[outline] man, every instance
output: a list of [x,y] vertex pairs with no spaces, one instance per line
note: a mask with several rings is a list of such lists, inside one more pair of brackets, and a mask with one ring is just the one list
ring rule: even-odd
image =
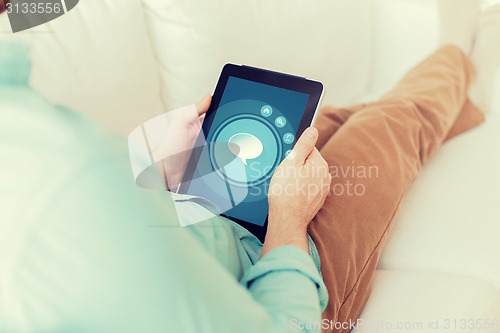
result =
[[[466,54],[457,46],[444,46],[408,74],[397,87],[378,102],[346,109],[323,108],[315,126],[305,131],[294,147],[293,154],[280,165],[272,179],[269,198],[269,228],[264,244],[229,220],[217,217],[189,228],[178,228],[170,194],[138,189],[132,182],[124,142],[100,130],[86,120],[67,110],[51,106],[27,87],[27,77],[13,71],[2,73],[1,68],[18,68],[18,73],[26,73],[26,50],[16,45],[0,45],[0,123],[0,149],[6,162],[2,165],[1,190],[2,214],[0,221],[0,332],[228,332],[349,331],[352,327],[344,324],[358,317],[368,297],[373,272],[404,192],[429,156],[447,139],[481,123],[484,117],[466,96],[473,74],[473,67]],[[351,165],[352,161],[361,166],[376,166],[379,173],[363,182],[366,190],[363,196],[351,197],[326,191],[305,194],[299,190],[276,196],[274,189],[291,184],[297,189],[310,183],[319,188],[336,185],[329,174],[315,171],[334,166]],[[197,214],[208,207],[189,200],[181,203],[189,214]],[[340,324],[340,329],[321,325],[321,310],[324,318]],[[201,114],[207,107],[206,101],[198,106]],[[305,172],[279,172],[289,168]]]

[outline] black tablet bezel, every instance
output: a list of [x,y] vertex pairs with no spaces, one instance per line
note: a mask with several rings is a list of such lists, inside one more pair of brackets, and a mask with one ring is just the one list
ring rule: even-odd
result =
[[[199,135],[196,143],[196,147],[200,147],[205,144],[204,139],[208,134],[221,100],[227,83],[230,77],[235,77],[260,83],[303,93],[308,94],[309,98],[304,111],[301,121],[297,130],[297,137],[299,137],[305,129],[313,124],[318,106],[319,106],[323,92],[323,86],[322,82],[310,80],[306,78],[242,65],[230,64],[226,64],[223,68],[214,93],[211,104],[205,116],[201,130],[204,135]],[[190,181],[195,171],[202,150],[198,149],[193,151],[189,160],[183,180],[177,191],[179,193],[187,193],[190,185]],[[268,221],[267,217],[264,225],[260,226],[231,217],[223,215],[231,220],[236,222],[245,228],[257,237],[263,242],[266,234]]]

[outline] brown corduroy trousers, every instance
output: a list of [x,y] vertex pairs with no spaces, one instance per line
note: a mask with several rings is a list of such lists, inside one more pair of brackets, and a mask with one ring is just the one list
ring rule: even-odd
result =
[[[419,172],[423,164],[441,145],[444,141],[485,121],[483,115],[467,98],[468,88],[474,76],[474,68],[467,56],[459,48],[445,45],[408,73],[396,87],[377,102],[341,109],[326,107],[321,109],[316,124],[320,134],[317,146],[329,165],[332,176],[331,190],[324,205],[309,226],[309,232],[317,247],[321,260],[321,269],[329,294],[329,302],[322,318],[339,323],[354,321],[359,317],[370,293],[371,282],[381,253],[394,221],[401,201],[407,189]],[[324,332],[344,332],[350,329],[328,330]]]

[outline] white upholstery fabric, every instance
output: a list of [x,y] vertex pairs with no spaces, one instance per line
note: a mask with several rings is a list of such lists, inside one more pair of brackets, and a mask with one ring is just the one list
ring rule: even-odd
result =
[[[500,286],[500,262],[498,258],[500,246],[497,240],[500,229],[500,152],[497,147],[500,140],[500,118],[495,114],[491,114],[485,124],[446,143],[428,163],[409,190],[402,204],[399,214],[378,267],[386,269],[414,269],[464,273],[479,277]],[[438,9],[434,0],[375,0],[374,5],[374,58],[370,94],[365,100],[374,100],[389,89],[413,66],[433,51],[439,44],[439,20]],[[492,113],[500,112],[498,101]]]
[[256,0],[229,1],[225,0],[187,1],[183,0],[144,0],[147,15],[161,68],[165,102],[170,109],[191,103],[206,94],[215,84],[222,66],[228,62],[236,63],[282,71],[323,81],[325,88],[325,103],[349,104],[365,92],[368,81],[371,53],[371,5],[369,0],[322,0],[318,1],[300,0],[280,0],[276,1]]
[[500,65],[498,69],[497,69],[495,81],[493,88],[493,92],[491,108],[490,112],[496,114],[500,116],[500,69]]
[[[373,57],[369,88],[364,100],[369,101],[376,100],[384,93],[392,88],[407,71],[435,50],[440,44],[441,26],[437,0],[373,0]],[[456,36],[462,36],[466,40],[475,35],[474,53],[473,58],[478,69],[478,77],[482,82],[471,86],[471,94],[484,112],[500,113],[500,66],[495,67],[498,58],[492,50],[497,50],[494,33],[492,27],[492,14],[488,20],[477,20],[477,13],[471,12],[465,23],[449,29],[456,29]],[[459,2],[450,1],[443,3],[441,16],[453,22],[457,15],[453,8]],[[484,10],[500,4],[499,0],[481,0],[481,4]],[[453,37],[446,41],[453,41]],[[466,41],[459,44],[467,44]]]
[[30,46],[33,65],[31,80],[32,87],[53,102],[84,113],[116,133],[126,135],[139,124],[163,111],[160,95],[159,75],[143,16],[140,0],[115,1],[111,0],[83,0],[72,10],[63,16],[39,27],[13,35],[10,31],[7,15],[0,15],[0,39],[23,39]]
[[430,160],[409,190],[405,198],[397,220],[382,256],[379,267],[386,269],[416,269],[463,273],[490,281],[500,287],[500,243],[498,239],[500,231],[500,156],[498,145],[500,141],[500,116],[491,114],[483,125],[451,140]]
[[373,26],[374,34],[372,46],[373,52],[372,69],[368,95],[364,100],[375,100],[381,95],[391,89],[407,71],[436,49],[439,39],[439,18],[436,0],[373,0],[374,14]]
[[[435,0],[275,0],[212,0],[198,1],[176,0],[144,0],[147,28],[142,18],[140,0],[85,0],[65,16],[29,32],[17,34],[32,46],[33,66],[32,85],[50,100],[87,114],[111,130],[123,134],[163,111],[161,100],[171,109],[194,102],[214,86],[221,68],[227,62],[243,63],[305,76],[323,81],[326,89],[324,104],[344,105],[358,101],[361,95],[373,100],[392,87],[405,72],[438,46],[439,24]],[[491,113],[484,125],[447,143],[428,164],[408,192],[380,262],[371,298],[361,318],[390,322],[438,319],[489,319],[500,314],[498,291],[500,284],[499,237],[500,233],[500,117]],[[0,32],[7,31],[7,17],[0,17]],[[406,332],[412,330],[374,329],[373,332]],[[498,94],[493,113],[500,113],[500,94]],[[417,332],[436,332],[453,330],[432,330],[428,328]],[[11,38],[11,34],[0,33],[0,39]]]
[[[487,332],[496,333],[500,332],[500,292],[498,288],[482,280],[462,275],[430,272],[377,270],[374,280],[374,287],[367,305],[360,318],[365,322],[352,332],[360,333],[377,332],[458,332],[462,333],[471,332]],[[486,329],[486,324],[491,327]]]

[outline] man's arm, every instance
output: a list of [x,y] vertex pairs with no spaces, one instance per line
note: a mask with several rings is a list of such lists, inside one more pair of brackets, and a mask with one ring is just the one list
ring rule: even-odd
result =
[[5,134],[0,146],[6,159],[2,166],[0,184],[0,201],[6,203],[8,208],[0,211],[1,234],[0,305],[0,331],[55,332],[162,332],[205,333],[260,332],[319,331],[320,327],[311,325],[321,320],[319,291],[322,284],[320,275],[307,253],[294,246],[273,246],[245,276],[241,284],[207,253],[187,230],[168,223],[176,218],[168,193],[140,189],[132,181],[124,143],[116,145],[114,139],[80,118],[70,116],[71,112],[53,107],[27,88],[3,87],[0,91],[0,105],[5,122],[0,122],[0,132]]
[[262,257],[275,248],[285,245],[291,245],[300,248],[309,253],[307,233],[307,227],[313,218],[322,206],[330,189],[331,177],[329,173],[328,165],[315,146],[318,136],[317,129],[310,127],[304,132],[297,142],[293,150],[275,171],[269,189],[269,217],[268,228],[262,253]]

